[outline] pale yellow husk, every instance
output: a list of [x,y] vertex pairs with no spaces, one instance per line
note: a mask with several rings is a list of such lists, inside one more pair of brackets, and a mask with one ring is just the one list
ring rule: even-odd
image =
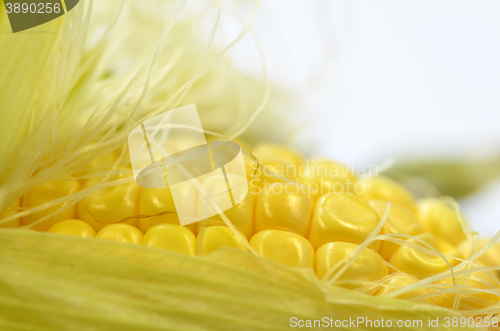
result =
[[[408,328],[408,330],[433,330],[427,326],[429,318],[433,319],[458,316],[448,310],[403,300],[375,297],[333,286],[320,288],[311,276],[242,251],[222,249],[206,257],[189,257],[172,252],[139,246],[17,230],[0,230],[0,256],[3,266],[0,275],[0,324],[6,329],[57,330],[118,330],[284,330],[290,328],[290,319],[312,320],[319,319],[347,320],[362,317],[373,320],[390,319],[394,324],[399,320],[423,320],[423,327]],[[355,330],[366,330],[361,324],[359,328],[345,328]]]

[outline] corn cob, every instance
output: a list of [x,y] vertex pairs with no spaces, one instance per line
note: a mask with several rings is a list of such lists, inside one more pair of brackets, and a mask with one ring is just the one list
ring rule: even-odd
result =
[[[385,177],[357,178],[351,175],[349,180],[363,184],[366,190],[363,194],[349,193],[328,193],[288,192],[283,177],[275,172],[283,163],[268,165],[276,161],[275,154],[297,166],[305,162],[297,152],[279,146],[260,144],[258,164],[271,174],[271,183],[266,183],[267,176],[256,175],[252,167],[247,170],[252,190],[244,200],[225,213],[235,227],[231,231],[219,217],[186,226],[180,226],[169,190],[141,188],[133,182],[98,190],[80,201],[77,207],[66,209],[61,216],[49,216],[55,208],[7,223],[51,233],[101,239],[168,250],[190,256],[209,255],[223,247],[248,251],[291,268],[314,270],[318,279],[339,286],[378,296],[391,296],[393,291],[399,293],[398,298],[459,310],[467,316],[476,314],[481,309],[496,311],[500,297],[500,283],[495,271],[499,266],[495,259],[484,254],[480,263],[467,259],[470,247],[462,215],[441,198],[427,198],[416,201],[410,192],[398,183]],[[22,208],[38,207],[51,199],[71,194],[80,187],[79,181],[73,180],[66,182],[51,182],[35,188],[20,199]],[[385,222],[379,231],[380,239],[374,240],[353,259],[353,252],[364,243],[380,222],[388,201],[392,203]],[[288,176],[285,180],[296,179],[295,189],[302,183],[312,184],[310,166],[303,176]],[[337,174],[321,173],[314,175],[331,183],[338,183]],[[96,179],[83,180],[83,188],[95,185]],[[450,271],[452,267],[458,275],[454,280]],[[323,164],[339,165],[335,162],[323,160]],[[457,292],[461,297],[460,303],[456,303]],[[49,215],[42,223],[35,221]],[[341,274],[334,273],[345,266]],[[12,207],[4,215],[12,214]],[[488,244],[484,242],[476,251]]]
[[[457,277],[450,282],[450,274],[435,274],[421,279],[398,271],[389,263],[400,248],[410,248],[417,257],[425,253],[432,259],[441,253],[412,237],[428,230],[440,248],[447,239],[447,233],[428,225],[410,193],[396,183],[384,178],[358,179],[333,160],[315,159],[303,173],[284,174],[286,178],[279,178],[279,168],[299,165],[305,161],[300,154],[281,145],[257,145],[251,152],[259,162],[246,158],[248,179],[266,179],[272,188],[279,189],[294,181],[312,188],[308,193],[250,193],[244,202],[224,213],[235,227],[230,228],[222,215],[190,226],[180,227],[169,190],[141,189],[133,183],[128,173],[116,174],[114,163],[123,161],[120,151],[105,153],[122,141],[130,121],[121,121],[123,117],[139,121],[157,109],[192,100],[214,111],[203,119],[214,132],[224,132],[233,127],[240,128],[230,116],[220,116],[219,109],[229,109],[239,114],[237,122],[245,121],[244,110],[262,108],[250,97],[243,103],[235,86],[243,86],[249,97],[256,89],[244,79],[236,80],[233,68],[224,67],[223,74],[231,73],[231,80],[217,80],[213,70],[200,75],[196,68],[204,66],[205,53],[173,52],[182,62],[160,53],[158,61],[177,70],[161,72],[152,79],[146,104],[141,104],[143,80],[120,97],[117,86],[140,77],[140,69],[114,75],[114,67],[98,61],[102,44],[84,55],[80,48],[87,33],[87,16],[81,5],[65,16],[66,21],[56,20],[45,26],[57,32],[37,39],[24,38],[26,45],[10,38],[1,39],[3,64],[20,84],[3,83],[0,90],[3,112],[17,115],[0,121],[5,145],[0,151],[1,202],[10,205],[0,216],[0,239],[0,325],[1,329],[66,330],[155,330],[162,329],[272,330],[287,329],[292,316],[305,320],[321,319],[325,316],[341,319],[359,318],[395,320],[411,318],[424,321],[423,327],[415,325],[407,329],[432,329],[424,324],[429,319],[461,316],[447,308],[459,309],[464,316],[495,316],[498,312],[496,283],[489,274],[499,266],[492,249],[479,256],[482,247],[469,240],[459,245],[471,263],[459,263],[454,267]],[[116,39],[122,44],[147,39],[132,56],[121,48],[110,58],[113,63],[136,61],[147,50],[160,45],[148,11],[140,6],[129,11],[139,14],[140,26],[149,33]],[[321,191],[345,190],[358,181],[369,189],[359,196],[322,195]],[[105,114],[97,112],[98,122],[78,114],[116,102]],[[108,13],[116,11],[116,2],[95,2],[110,7],[111,11],[94,11],[109,20]],[[186,50],[186,35],[174,30],[169,33]],[[185,94],[196,80],[208,93]],[[332,177],[324,170],[323,165],[339,167],[341,173]],[[39,126],[20,131],[28,117]],[[145,113],[133,115],[132,106],[145,106]],[[174,2],[168,24],[173,23],[178,12]],[[453,232],[470,236],[460,222]],[[172,99],[164,100],[177,86],[182,86]],[[179,51],[171,42],[162,49]],[[6,19],[0,18],[0,26],[7,31]],[[386,201],[391,201],[393,207],[386,213]],[[15,73],[34,72],[29,78]],[[55,118],[53,109],[60,109],[59,118]],[[52,143],[52,155],[47,147],[48,140]],[[448,258],[455,264],[459,255]],[[458,329],[453,326],[444,326],[440,329]],[[34,59],[32,49],[40,50]],[[127,29],[132,20],[125,19]]]

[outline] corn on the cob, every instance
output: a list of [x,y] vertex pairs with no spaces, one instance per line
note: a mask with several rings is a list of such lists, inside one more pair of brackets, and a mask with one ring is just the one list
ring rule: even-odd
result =
[[[138,244],[192,256],[200,254],[209,256],[223,247],[252,252],[291,268],[314,270],[318,279],[324,282],[378,296],[392,296],[391,292],[398,291],[396,297],[465,311],[493,307],[497,304],[500,297],[500,284],[494,272],[477,271],[455,278],[455,286],[452,278],[446,275],[450,268],[464,266],[461,262],[468,255],[463,252],[471,247],[463,243],[459,248],[457,242],[466,238],[460,221],[443,200],[423,200],[416,203],[411,194],[399,184],[387,178],[348,178],[366,185],[364,194],[344,193],[309,194],[307,190],[300,190],[300,183],[311,183],[315,181],[309,170],[303,177],[284,176],[299,181],[293,185],[278,176],[266,184],[252,182],[251,191],[243,201],[225,213],[234,226],[233,230],[226,226],[224,220],[219,216],[187,226],[180,226],[173,201],[168,189],[142,189],[133,182],[105,188],[92,193],[78,203],[78,219],[74,219],[76,206],[63,216],[69,219],[60,221],[61,216],[51,217],[37,225],[35,229],[45,229],[51,225],[47,232]],[[51,199],[73,193],[80,184],[76,182],[53,182],[34,189],[23,197],[23,206],[37,207]],[[353,259],[352,255],[377,226],[384,213],[388,201],[393,203],[380,233],[382,239],[374,240]],[[303,162],[299,155],[274,145],[259,149],[259,155],[272,152],[294,165]],[[25,226],[54,211],[53,206],[49,211],[22,218]],[[441,216],[447,230],[443,226],[435,227],[435,219]],[[437,279],[419,286],[420,279],[425,280],[433,276]],[[250,173],[248,178],[259,181],[265,178]],[[482,258],[490,266],[496,266],[492,258]],[[96,183],[95,179],[85,181],[84,188]],[[462,297],[461,303],[454,307],[458,292]],[[335,162],[322,160],[322,164],[339,165]],[[443,288],[459,290],[442,293]],[[337,182],[338,178],[331,178],[329,183]],[[319,178],[328,178],[327,174],[320,174]]]
[[[374,290],[383,287],[386,260],[375,252],[387,241],[395,248],[410,244],[384,225],[378,238],[368,231],[351,240],[352,231],[342,238],[356,243],[342,242],[315,231],[316,240],[328,246],[346,247],[358,257],[339,259],[338,251],[316,252],[309,237],[316,200],[328,192],[348,191],[350,184],[359,180],[334,161],[316,159],[304,171],[278,173],[282,168],[304,166],[304,157],[291,149],[269,144],[258,145],[251,153],[257,160],[245,159],[248,180],[259,179],[251,186],[256,190],[275,183],[277,188],[294,181],[303,193],[272,194],[254,193],[234,209],[195,225],[181,227],[168,190],[141,189],[132,183],[123,148],[116,149],[132,126],[175,104],[196,102],[203,109],[209,109],[211,116],[202,115],[205,129],[224,133],[236,131],[231,138],[238,136],[261,110],[267,101],[268,86],[261,105],[252,96],[261,85],[232,68],[229,61],[208,61],[212,52],[197,49],[198,37],[184,31],[193,31],[191,24],[176,23],[184,3],[172,2],[167,23],[161,35],[164,18],[154,16],[164,11],[143,2],[123,2],[118,12],[115,1],[89,1],[85,11],[82,5],[44,27],[49,33],[0,38],[1,61],[9,79],[0,79],[1,120],[0,141],[5,142],[0,152],[0,203],[5,210],[0,217],[0,226],[32,228],[48,232],[0,229],[0,327],[7,329],[81,330],[98,329],[151,330],[166,329],[269,330],[288,329],[286,321],[292,316],[302,319],[361,317],[390,320],[440,318],[460,315],[447,310],[388,298],[391,294],[372,296]],[[405,190],[384,181],[367,191],[366,198],[388,200],[415,212]],[[427,287],[441,295],[437,282],[450,277],[438,274],[415,283],[410,282],[396,291]],[[347,217],[350,223],[333,222],[337,228],[356,227],[362,218],[350,217],[357,212],[349,210]],[[64,190],[62,185],[53,185],[59,181],[81,185],[83,190]],[[0,6],[1,31],[8,29],[5,14]],[[320,281],[315,273],[322,267],[329,275]],[[337,174],[325,173],[323,166],[337,166]],[[130,30],[132,35],[116,36],[112,31]],[[139,48],[115,47],[141,41]],[[465,290],[452,288],[449,294],[466,294]],[[126,15],[110,20],[109,14],[116,12]],[[383,222],[388,213],[374,210]],[[260,109],[250,119],[246,117],[251,109]],[[119,186],[108,182],[109,176],[119,181]],[[99,43],[92,36],[101,34],[105,35]],[[326,270],[336,261],[336,272]],[[92,19],[89,14],[92,4],[96,7]],[[227,115],[227,111],[238,114],[238,119]],[[355,291],[334,285],[357,287]],[[98,28],[91,29],[96,15]],[[360,276],[355,270],[369,270]],[[269,167],[267,173],[256,165]],[[338,216],[345,208],[341,206],[336,211]],[[116,22],[103,27],[100,22]],[[493,315],[495,306],[485,313]],[[34,184],[44,183],[28,192]],[[380,231],[380,222],[372,229]],[[357,263],[367,259],[371,264]]]

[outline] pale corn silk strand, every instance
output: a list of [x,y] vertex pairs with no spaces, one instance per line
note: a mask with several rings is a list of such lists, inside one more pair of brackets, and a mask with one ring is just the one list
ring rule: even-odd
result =
[[[0,188],[0,209],[3,209],[19,196],[25,184],[23,180],[33,174],[36,168],[41,162],[42,155],[50,136],[56,137],[55,120],[61,106],[56,99],[68,91],[77,61],[80,57],[76,54],[81,47],[81,43],[89,18],[72,14],[73,18],[74,29],[63,29],[59,27],[64,24],[63,20],[58,20],[48,24],[46,28],[57,30],[52,34],[42,34],[36,38],[29,39],[35,48],[39,42],[53,42],[50,46],[42,45],[37,61],[48,61],[35,70],[38,80],[34,76],[32,81],[22,83],[23,87],[44,80],[40,85],[40,90],[35,93],[21,96],[11,95],[14,100],[6,100],[8,105],[27,99],[33,99],[32,104],[15,110],[11,115],[8,109],[4,109],[3,116],[7,116],[6,123],[18,130],[23,138],[16,141],[3,136],[4,141],[10,143],[2,145],[2,153],[11,150],[11,154],[0,160],[0,180],[2,184]],[[11,53],[21,52],[22,48],[16,48],[15,42],[22,39],[3,38],[4,42],[2,56],[2,62],[7,60],[7,67],[2,66],[2,70],[14,70],[13,76],[20,73],[27,74],[24,67],[17,67],[8,61],[16,61],[16,57],[9,59]],[[64,48],[59,49],[53,40],[63,39],[74,40],[72,49]],[[11,122],[8,116],[16,114],[27,116],[19,122]],[[7,29],[8,22],[3,6],[1,12],[3,21],[1,27]],[[31,187],[42,182],[38,177],[31,181]],[[1,90],[8,90],[9,82],[4,82]],[[4,79],[8,78],[10,73],[5,73]],[[66,60],[56,61],[66,56]],[[52,56],[47,60],[44,56]],[[20,54],[21,58],[27,54]],[[61,70],[63,66],[68,70]],[[12,43],[12,48],[7,47]],[[50,154],[54,155],[51,148]],[[19,86],[18,90],[23,91]],[[49,90],[54,87],[54,91]]]
[[[169,20],[166,25],[163,35],[155,46],[155,48],[152,53],[136,74],[132,77],[131,81],[125,88],[111,107],[109,111],[107,111],[106,116],[98,124],[97,122],[97,127],[92,134],[80,143],[80,145],[84,145],[88,144],[98,129],[101,128],[110,117],[116,109],[118,103],[129,89],[132,84],[142,72],[151,59],[157,54],[159,48],[161,43],[166,37],[168,33],[173,25],[173,21]],[[88,131],[88,127],[92,127],[95,121],[96,120],[92,118],[85,126],[66,149],[66,153],[63,153],[62,157],[58,161],[59,164],[64,163],[64,166],[70,170],[76,170],[82,168],[85,163],[91,162],[94,158],[89,158],[80,164],[78,164],[78,153],[69,153],[73,150],[76,149],[76,145],[84,134],[84,133]],[[95,153],[93,155],[100,156],[111,150],[106,142],[98,141],[94,146],[93,150],[104,150],[104,152],[99,154]],[[205,51],[202,60],[199,62],[197,70],[198,71],[211,46],[216,28],[215,24],[214,30],[211,36],[210,42]],[[30,188],[44,181],[48,181],[47,179],[41,178],[43,173],[44,172],[40,171],[37,177],[38,181],[30,183],[32,185],[26,185]],[[123,137],[128,133],[123,131],[121,136],[115,135],[116,136],[109,140],[114,144],[118,141],[123,141]],[[186,85],[184,85],[166,104],[170,104],[173,102],[171,100],[177,96],[180,90],[181,91],[187,92]],[[247,29],[250,24],[249,22],[238,38],[239,39],[243,36]],[[196,71],[195,74],[191,77],[189,87],[196,78]],[[146,84],[141,97],[138,103],[141,101],[144,94],[147,89],[147,84]],[[250,20],[253,19],[253,16],[256,10],[257,3],[252,13]],[[170,12],[170,16],[172,13],[172,9],[177,2],[173,2]],[[111,134],[113,130],[104,131],[107,135]],[[70,202],[70,206],[78,202],[78,201],[74,200]],[[56,170],[57,166],[51,166],[51,170]],[[28,212],[22,215],[26,215],[33,212],[35,212],[38,210],[33,210],[32,212]],[[146,83],[149,82],[149,77],[151,74],[151,69],[150,71]],[[76,168],[71,169],[71,165],[73,165],[76,164]],[[220,5],[218,11],[218,17],[220,14]],[[74,196],[78,196],[83,197],[80,193]],[[99,148],[100,143],[104,148]],[[72,196],[67,198],[70,200],[73,198]],[[50,179],[54,179],[55,175],[51,177]],[[226,48],[225,52],[226,51],[230,48]],[[134,112],[137,108],[137,105],[134,110]],[[210,65],[213,66],[214,62]],[[182,7],[182,4],[178,7]],[[180,102],[180,99],[176,103]],[[162,109],[158,110],[162,112]],[[61,177],[56,179],[62,179]],[[234,44],[233,42],[230,46]],[[207,71],[205,69],[205,74]],[[48,207],[49,205],[44,206]],[[131,118],[132,116],[128,117]],[[77,162],[70,162],[75,161]]]
[[[85,127],[83,131],[82,129],[81,132],[86,132],[87,127]],[[112,112],[113,109],[112,109],[108,112],[108,116],[110,112]],[[78,141],[78,139],[76,139],[72,142],[74,142]],[[111,130],[110,130],[106,132],[108,132],[109,135],[109,132],[113,131]],[[72,148],[68,148],[69,151]],[[72,154],[73,157],[76,154]],[[99,150],[99,148],[95,148],[98,150]],[[39,178],[43,176],[38,176]],[[54,169],[55,169],[55,167],[51,168]],[[71,147],[73,146],[68,146]],[[191,80],[193,80],[192,78]],[[68,166],[67,168],[69,168]]]
[[[106,117],[102,119],[99,125],[103,125],[108,118],[110,117],[125,93],[130,87],[148,63],[150,59],[154,59],[158,51],[161,41],[157,45],[154,51],[154,55],[149,57],[147,62],[142,66],[140,70],[127,86],[118,99],[106,115]],[[183,97],[190,86],[196,78],[197,72],[201,67],[202,64],[208,53],[208,51],[214,39],[217,25],[220,15],[220,2],[219,4],[217,21],[214,27],[211,35],[209,44],[202,59],[199,64],[197,69],[195,73],[191,79],[188,86],[184,85],[183,87],[184,91]],[[35,212],[42,210],[48,207],[53,206],[59,203],[66,201],[65,198],[61,198],[39,207],[26,211],[22,214],[20,216],[28,215]],[[59,211],[60,212],[70,207],[87,195],[85,194],[78,194],[78,193],[72,196],[76,197],[80,196],[80,199],[77,200],[75,199],[64,208]],[[42,222],[46,219],[57,213],[57,212],[52,214],[45,217],[30,225],[29,227],[33,226]],[[263,103],[259,107],[259,112],[263,107],[269,95],[268,89],[267,87]],[[147,90],[149,79],[149,75],[145,87],[141,96],[138,103],[142,100]],[[248,29],[250,22],[245,26],[245,30],[238,36],[237,40],[241,39],[244,34]],[[164,33],[163,40],[166,37],[167,33],[171,28],[173,24],[169,24],[167,31]],[[252,13],[251,20],[255,14],[257,6],[256,4]],[[234,40],[224,51],[225,52],[233,45],[235,44]],[[97,190],[106,186],[95,186],[94,189]],[[234,230],[233,224],[229,224],[229,227]],[[149,74],[150,76],[153,65],[152,64]],[[134,109],[134,112],[137,108],[137,105]],[[96,132],[99,128],[99,127],[95,129]],[[101,181],[104,182],[106,177]],[[266,79],[266,85],[267,83],[267,77]],[[89,141],[85,141],[86,144]],[[226,216],[224,214],[223,218]],[[226,217],[226,222],[228,221]],[[69,196],[68,198],[73,197]],[[206,68],[205,74],[207,70]]]
[[[55,120],[51,132],[53,139],[50,150],[50,154],[46,161],[42,161],[42,156],[37,159],[37,167],[33,167],[32,172],[38,171],[34,178],[38,177],[38,181],[32,181],[30,188],[42,182],[58,178],[63,169],[76,170],[81,168],[94,158],[85,158],[83,151],[83,146],[87,145],[100,133],[104,133],[104,137],[96,142],[94,150],[99,151],[92,154],[97,157],[110,151],[123,140],[124,134],[116,134],[112,130],[117,130],[120,125],[131,127],[142,120],[132,120],[133,115],[138,109],[148,90],[154,64],[162,42],[167,36],[174,23],[172,19],[176,18],[181,11],[174,11],[174,3],[170,9],[169,22],[165,27],[161,39],[139,71],[135,74],[105,115],[97,122],[97,118],[90,118],[85,127],[80,132],[77,138],[64,151],[54,165],[48,165],[55,154],[55,141],[57,137],[57,125]],[[116,121],[110,127],[105,127],[106,123],[110,121],[112,114],[121,114],[124,110],[118,110],[119,103],[150,63],[146,81],[134,108],[124,125]],[[85,189],[70,196],[52,201],[44,205],[28,210],[21,211],[18,215],[2,220],[6,222],[14,218],[25,216],[64,202],[71,202],[64,208],[68,208],[93,192],[103,188],[130,182],[134,178],[130,177],[110,182],[103,181],[98,185]],[[213,33],[209,45],[190,80],[181,87],[167,103],[145,116],[146,119],[170,108],[174,108],[183,98],[195,80],[206,74],[211,67],[215,65],[215,61],[206,69],[200,72],[200,69],[213,40]],[[347,268],[350,263],[361,253],[359,248],[346,262],[341,269],[337,268],[332,269],[329,281],[322,280],[319,284],[329,285],[335,282]],[[265,76],[266,85],[265,94],[262,102],[250,118],[247,124],[228,138],[233,138],[242,133],[262,110],[269,96],[269,90],[267,76]],[[426,285],[432,281],[450,277],[443,273],[422,281],[399,290],[403,293],[419,286]],[[409,245],[413,248],[435,256],[445,257],[434,249],[434,251],[416,245],[403,242],[398,243],[405,245]],[[125,166],[118,168],[126,154],[126,146],[122,146],[122,152],[120,157],[113,168],[116,174],[122,172]],[[374,231],[360,247],[367,247],[373,241],[378,238]],[[236,233],[235,229],[230,220],[221,212],[221,217],[227,226]],[[492,244],[493,240],[482,250],[467,261],[471,262],[486,251]],[[85,175],[86,178],[107,175],[108,179],[112,178],[109,172]],[[381,227],[387,216],[387,209],[377,228]],[[224,138],[220,133],[204,130],[207,133]],[[295,183],[290,180],[271,173],[285,182]],[[487,271],[495,268],[474,268],[475,271],[482,270]],[[259,163],[258,167],[270,174],[270,169],[265,169]],[[452,291],[458,294],[465,293],[465,289]],[[250,24],[247,25],[239,38],[247,31]],[[87,128],[93,128],[92,134],[87,134]],[[36,224],[40,223],[57,212],[40,220]],[[70,153],[76,149],[77,153],[75,157]],[[45,163],[39,171],[38,164]],[[217,15],[220,16],[220,2]],[[262,54],[260,46],[258,54]],[[89,20],[88,14],[85,20]],[[253,18],[255,7],[251,18]]]
[[[132,120],[133,115],[144,98],[148,89],[149,83],[155,60],[162,42],[167,36],[173,25],[172,14],[175,3],[173,1],[170,11],[168,20],[162,36],[152,52],[140,69],[130,81],[106,114],[97,125],[87,139],[83,140],[82,145],[88,144],[92,138],[100,131],[105,124],[117,110],[118,105],[126,93],[142,73],[151,61],[150,69],[142,92],[136,105],[130,115],[125,125],[129,124]],[[67,197],[57,199],[35,208],[20,212],[17,216],[22,217],[45,209],[59,204],[63,202],[69,202],[66,206],[51,214],[46,216],[27,226],[27,228],[34,226],[43,222],[50,217],[69,208],[80,201],[89,194],[103,188],[128,182],[130,180],[124,179],[112,182],[110,185],[106,185],[106,180],[112,177],[120,171],[118,169],[113,175],[109,174],[102,179],[100,184]],[[198,74],[207,56],[214,39],[221,12],[221,2],[218,3],[217,19],[212,31],[208,45],[196,69],[189,82],[183,85],[181,89],[169,100],[163,108],[149,114],[146,119],[155,115],[155,113],[164,111],[175,97],[182,91],[180,98],[174,104],[173,108],[180,102],[196,79],[206,74],[215,61],[200,74]],[[229,228],[236,234],[238,239],[253,253],[255,252],[236,230],[230,221],[213,201],[210,201],[211,205],[220,213],[222,218]],[[258,2],[257,2],[247,23],[244,29],[240,34],[216,59],[217,60],[239,40],[245,35],[249,28],[257,10]],[[265,67],[263,66],[264,77],[266,86],[265,91],[264,98],[256,112],[260,113],[266,104],[269,97],[269,85],[265,71]],[[82,135],[86,130],[87,126],[92,123],[92,118],[84,129],[81,130]],[[202,194],[207,194],[201,188],[201,186],[195,181]],[[177,12],[174,17],[178,15],[183,6],[182,2]],[[246,128],[255,119],[254,115],[248,122]],[[120,159],[124,156],[124,148],[123,148]],[[262,58],[262,52],[259,46],[259,53]],[[240,130],[237,135],[241,134],[245,130]],[[9,221],[13,218],[6,218],[5,222]],[[105,134],[107,135],[114,130],[110,130]],[[116,129],[117,123],[115,125],[112,129]],[[78,137],[73,142],[79,141]],[[119,164],[117,160],[115,167]]]

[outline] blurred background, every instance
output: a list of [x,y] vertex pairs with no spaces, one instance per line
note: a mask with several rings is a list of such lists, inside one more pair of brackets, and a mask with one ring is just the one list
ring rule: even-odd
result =
[[[377,1],[295,1],[275,0],[261,4],[253,26],[254,39],[249,36],[231,51],[231,56],[243,70],[260,73],[256,40],[262,44],[269,79],[296,95],[297,104],[281,115],[292,121],[295,129],[290,132],[290,142],[312,156],[324,155],[352,165],[401,163],[425,160],[452,162],[477,162],[500,155],[500,2],[491,0],[478,2],[468,1],[381,0]],[[500,229],[500,180],[496,179],[483,186],[476,193],[460,198],[461,205],[476,230],[491,236]],[[223,35],[234,37],[233,24],[223,25]]]

